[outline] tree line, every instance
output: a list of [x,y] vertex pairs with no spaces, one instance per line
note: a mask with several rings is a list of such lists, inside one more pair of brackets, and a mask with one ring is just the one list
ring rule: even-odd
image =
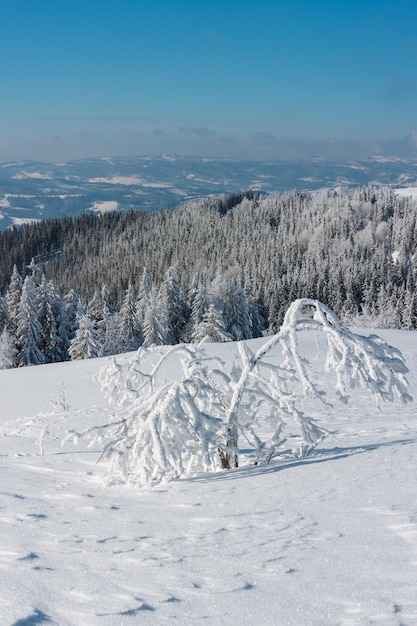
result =
[[219,273],[208,291],[204,287],[198,274],[194,276],[187,294],[182,293],[174,270],[171,266],[159,287],[153,284],[148,271],[144,267],[138,295],[129,282],[120,308],[113,307],[109,299],[109,291],[105,284],[86,304],[74,289],[64,296],[58,286],[46,277],[33,258],[28,267],[29,272],[23,280],[15,265],[5,296],[0,296],[0,369],[104,356],[137,349],[139,346],[170,345],[185,342],[199,343],[203,340],[217,342],[247,339],[261,335],[265,325],[258,303],[238,285],[228,282]]
[[[190,307],[189,292],[195,276],[207,294],[211,292],[211,315],[228,315],[220,299],[230,302],[241,297],[236,290],[241,289],[249,303],[256,303],[270,333],[278,328],[290,303],[301,297],[313,298],[324,303],[346,322],[357,325],[415,328],[417,324],[416,286],[417,282],[417,200],[391,189],[368,186],[355,189],[339,188],[317,192],[300,192],[296,190],[283,194],[262,195],[251,192],[241,192],[226,196],[204,198],[183,204],[173,211],[161,210],[148,214],[133,211],[123,214],[115,212],[99,216],[87,214],[79,217],[49,220],[10,229],[0,234],[0,289],[4,299],[8,290],[14,265],[23,282],[33,273],[29,264],[33,256],[40,273],[63,294],[76,293],[86,308],[105,284],[108,308],[120,315],[129,287],[140,298],[145,267],[155,292],[151,299],[155,308],[160,307],[161,296],[155,297],[166,280],[169,267],[174,272],[183,301]],[[218,298],[215,294],[216,281],[229,285]],[[226,333],[234,337],[226,320]]]

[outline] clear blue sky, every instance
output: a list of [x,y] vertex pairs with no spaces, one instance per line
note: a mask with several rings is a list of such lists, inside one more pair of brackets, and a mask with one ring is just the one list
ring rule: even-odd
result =
[[169,153],[246,158],[277,158],[299,156],[353,156],[372,153],[417,155],[417,0],[285,0],[9,0],[0,0],[1,35],[0,40],[0,161],[29,158],[51,161],[92,156]]

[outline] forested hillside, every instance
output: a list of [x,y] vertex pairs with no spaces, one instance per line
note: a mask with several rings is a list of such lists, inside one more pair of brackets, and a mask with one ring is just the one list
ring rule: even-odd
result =
[[[346,321],[392,327],[415,328],[417,317],[416,284],[417,200],[387,188],[364,187],[354,190],[337,189],[312,193],[294,191],[290,193],[260,196],[251,192],[204,199],[187,203],[172,211],[161,210],[151,214],[136,212],[121,214],[117,212],[46,221],[8,230],[0,235],[0,283],[2,292],[9,303],[13,266],[22,281],[28,273],[32,275],[34,287],[39,290],[43,274],[61,294],[73,293],[88,308],[100,292],[111,312],[121,308],[129,295],[136,307],[138,294],[153,291],[154,308],[158,308],[157,296],[170,275],[181,302],[188,307],[182,310],[182,335],[177,333],[175,340],[184,340],[196,289],[204,299],[200,322],[212,304],[212,315],[243,296],[253,307],[258,304],[270,330],[280,324],[284,310],[298,297],[311,297],[324,302]],[[224,328],[225,337],[260,333],[260,324],[255,322],[256,331],[234,332],[231,323]],[[36,270],[27,268],[34,257]]]

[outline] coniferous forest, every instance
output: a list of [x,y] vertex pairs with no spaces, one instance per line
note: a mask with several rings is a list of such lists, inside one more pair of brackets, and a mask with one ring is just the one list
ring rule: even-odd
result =
[[261,195],[249,191],[191,201],[172,211],[112,213],[49,220],[12,228],[0,234],[0,368],[111,354],[139,347],[209,339],[216,341],[246,339],[276,330],[290,302],[301,297],[317,298],[335,311],[348,324],[414,329],[417,324],[417,303],[416,296],[417,200],[388,188],[365,187],[352,190],[339,188],[325,191]]

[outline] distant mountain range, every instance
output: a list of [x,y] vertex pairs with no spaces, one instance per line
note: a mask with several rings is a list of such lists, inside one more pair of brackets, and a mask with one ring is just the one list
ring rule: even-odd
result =
[[99,213],[111,210],[125,211],[131,209],[151,212],[163,207],[172,208],[185,201],[204,196],[249,189],[265,192],[284,192],[292,189],[311,190],[334,186],[388,185],[396,187],[417,186],[417,158],[372,157],[342,162],[318,158],[270,162],[161,155],[157,156],[121,158],[117,157],[93,158],[62,163],[49,164],[31,161],[0,164],[0,230],[34,220],[76,215],[89,210]]

